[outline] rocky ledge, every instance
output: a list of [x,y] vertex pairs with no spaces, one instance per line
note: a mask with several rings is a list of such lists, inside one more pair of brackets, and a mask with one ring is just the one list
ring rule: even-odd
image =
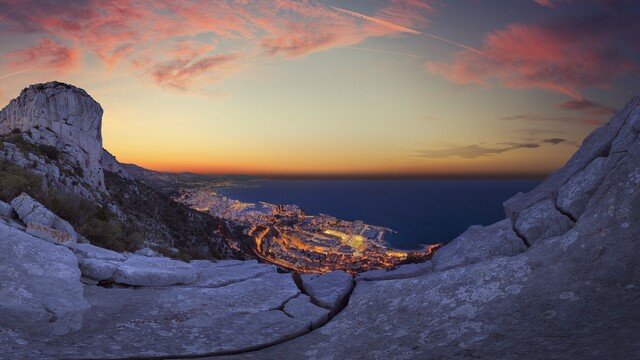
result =
[[0,358],[172,358],[203,357],[241,359],[472,359],[640,359],[640,124],[640,98],[636,97],[606,124],[589,136],[571,160],[534,190],[505,201],[506,219],[486,227],[474,226],[437,252],[430,262],[359,274],[355,279],[342,272],[300,276],[277,272],[275,266],[243,261],[194,261],[187,263],[161,257],[111,252],[77,240],[58,241],[47,229],[70,235],[72,231],[54,214],[48,213],[23,195],[9,204],[0,204],[0,313]]

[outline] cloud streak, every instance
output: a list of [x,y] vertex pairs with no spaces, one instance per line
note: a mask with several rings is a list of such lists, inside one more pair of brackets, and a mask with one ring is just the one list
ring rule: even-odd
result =
[[465,159],[474,159],[484,157],[488,157],[520,149],[535,149],[545,145],[556,145],[570,142],[563,138],[550,138],[538,141],[524,142],[517,143],[513,142],[503,143],[492,146],[488,146],[483,143],[469,145],[442,149],[424,150],[420,150],[416,152],[415,157],[426,158],[446,158],[455,157]]
[[474,48],[451,40],[426,32],[422,32],[392,23],[391,22],[368,16],[363,14],[340,8],[336,7],[332,7],[334,10],[345,13],[354,17],[368,21],[401,33],[406,33],[414,35],[422,35],[430,37],[465,49],[482,55],[482,51]]

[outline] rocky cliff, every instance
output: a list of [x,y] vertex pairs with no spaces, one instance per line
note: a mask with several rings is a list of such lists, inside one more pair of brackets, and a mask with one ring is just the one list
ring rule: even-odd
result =
[[25,198],[0,206],[0,312],[0,358],[186,358],[201,357],[239,359],[640,359],[640,133],[640,98],[635,98],[610,121],[587,138],[569,162],[530,193],[519,194],[505,202],[506,219],[486,227],[474,226],[438,251],[430,262],[359,274],[354,278],[343,272],[301,276],[276,272],[274,266],[240,261],[194,261],[189,264],[166,258],[117,253],[90,245],[65,242],[40,231],[25,232],[13,211],[24,221],[38,221],[53,225],[58,221],[40,207],[39,216],[32,218],[34,203]]
[[106,192],[101,162],[102,156],[102,139],[101,128],[103,111],[100,105],[83,90],[69,85],[57,82],[48,83],[32,85],[25,89],[0,112],[0,134],[22,133],[27,141],[37,144],[52,146],[67,154],[77,165],[80,170],[77,175],[92,188]]

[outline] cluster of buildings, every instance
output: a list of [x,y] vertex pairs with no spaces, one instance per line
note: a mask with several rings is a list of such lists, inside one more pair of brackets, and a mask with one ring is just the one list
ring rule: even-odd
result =
[[285,268],[305,273],[315,273],[339,270],[355,273],[368,270],[394,266],[407,258],[407,253],[387,248],[384,239],[385,233],[392,230],[383,227],[366,224],[360,220],[351,222],[328,215],[307,216],[297,205],[277,205],[261,202],[257,204],[241,202],[218,194],[213,187],[204,186],[196,189],[181,189],[176,200],[197,210],[207,212],[214,216],[244,224],[251,229],[247,232],[255,241],[254,253],[265,260]]

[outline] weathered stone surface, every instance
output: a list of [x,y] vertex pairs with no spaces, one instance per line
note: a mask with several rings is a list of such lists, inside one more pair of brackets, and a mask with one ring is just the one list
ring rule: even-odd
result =
[[107,289],[91,286],[85,288],[85,295],[92,306],[82,327],[78,332],[61,337],[42,337],[36,342],[22,345],[16,344],[15,354],[38,354],[30,358],[92,358],[96,359],[155,356],[163,358],[173,355],[196,355],[246,350],[284,341],[309,331],[309,321],[292,318],[279,309],[291,299],[301,294],[289,274],[269,274],[264,276],[216,289],[184,287],[129,289]]
[[[583,169],[593,160],[598,157],[608,155],[612,150],[612,144],[620,135],[624,136],[623,129],[627,123],[637,121],[637,115],[631,116],[634,111],[640,106],[640,96],[635,96],[630,102],[610,119],[607,123],[590,134],[583,142],[579,149],[563,167],[549,176],[538,186],[533,190],[525,194],[520,193],[505,201],[504,206],[507,216],[513,220],[517,220],[519,212],[543,200],[551,198],[556,191],[574,175]],[[625,149],[621,146],[617,146],[614,151],[622,151]]]
[[11,205],[5,202],[0,200],[0,217],[8,218],[13,216],[15,213]]
[[522,211],[515,224],[516,229],[531,245],[537,241],[564,234],[572,228],[574,224],[572,220],[565,215],[559,212],[555,207],[552,200],[548,199],[532,206]]
[[526,247],[524,243],[515,233],[512,229],[511,221],[506,219],[486,227],[475,227],[471,228],[455,239],[437,251],[432,260],[435,271],[445,270],[451,268],[470,264],[481,261],[486,261],[499,256],[511,256],[519,254],[525,251]]
[[394,269],[388,269],[372,270],[355,275],[355,281],[367,281],[390,280],[409,278],[423,275],[428,272],[433,270],[433,261],[427,261],[423,263],[402,265]]
[[335,271],[323,274],[307,274],[301,275],[302,286],[307,294],[312,298],[315,303],[332,311],[336,311],[341,303],[353,288],[354,284],[353,277],[343,271]]
[[[89,307],[83,296],[83,290],[80,281],[80,273],[75,256],[69,249],[51,244],[13,228],[0,224],[0,315],[0,334],[7,329],[23,332],[29,336],[41,336],[48,333],[60,335],[80,329],[83,314]],[[11,355],[6,351],[0,351],[4,355]]]
[[208,262],[200,262],[191,265],[196,269],[198,276],[198,280],[192,285],[206,287],[218,287],[227,285],[263,275],[276,272],[276,268],[274,265],[260,264],[256,262],[245,262],[242,264],[223,266],[217,265],[220,263]]
[[50,242],[55,244],[69,246],[74,246],[75,240],[69,233],[63,232],[38,223],[28,223],[26,230],[27,233],[34,236],[39,238]]
[[197,280],[198,276],[196,271],[187,263],[167,258],[151,258],[144,256],[136,255],[132,255],[126,260],[119,265],[113,276],[113,280],[118,283],[137,286],[145,286],[149,287],[160,286],[165,286],[181,284],[192,284]]
[[0,134],[6,134],[16,129],[28,134],[29,139],[35,143],[54,146],[62,150],[76,160],[78,165],[82,170],[82,179],[95,189],[105,191],[103,170],[101,165],[102,153],[101,120],[103,111],[99,104],[90,97],[84,90],[65,84],[53,82],[42,84],[37,84],[30,86],[24,90],[4,108],[0,112]]
[[88,259],[109,260],[118,261],[122,261],[126,260],[126,256],[120,253],[110,250],[92,245],[87,243],[77,244],[74,249],[74,252],[84,258]]
[[83,276],[90,278],[97,281],[111,279],[114,275],[117,269],[117,265],[111,262],[102,260],[94,259],[83,259],[80,263],[80,269]]
[[558,207],[564,212],[571,215],[575,220],[579,217],[586,207],[588,202],[600,183],[609,172],[617,163],[624,154],[613,154],[608,157],[599,157],[593,160],[585,169],[578,173],[558,190],[557,201]]
[[313,329],[318,327],[327,322],[330,314],[330,310],[314,305],[311,301],[310,297],[301,293],[299,296],[288,301],[285,305],[283,311],[289,316],[302,321],[306,321],[309,327]]
[[27,194],[24,193],[12,200],[11,204],[15,211],[23,222],[26,224],[30,223],[43,225],[68,234],[71,239],[70,241],[74,243],[77,241],[77,235],[72,225],[60,218],[48,209]]
[[32,198],[27,194],[23,193],[12,200],[11,204],[14,209],[20,218],[25,224],[32,223],[41,224],[52,228],[56,215],[54,214],[41,204]]

